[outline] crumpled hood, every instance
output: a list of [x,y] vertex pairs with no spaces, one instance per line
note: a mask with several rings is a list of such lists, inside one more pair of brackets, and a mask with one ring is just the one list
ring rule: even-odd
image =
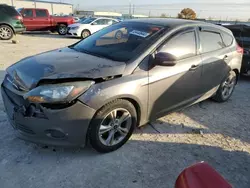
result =
[[22,86],[22,88],[29,90],[37,86],[40,80],[49,79],[53,80],[60,79],[74,78],[85,79],[91,79],[102,78],[110,76],[122,75],[126,66],[125,62],[118,62],[94,56],[79,52],[69,48],[60,49],[43,53],[38,55],[26,58],[18,62],[7,69],[7,73]]

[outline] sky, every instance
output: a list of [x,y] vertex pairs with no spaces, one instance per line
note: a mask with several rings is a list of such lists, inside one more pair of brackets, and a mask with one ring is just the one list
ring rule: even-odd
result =
[[144,14],[154,16],[158,16],[164,14],[171,16],[175,16],[184,8],[191,8],[195,10],[199,18],[210,18],[214,19],[235,20],[246,20],[250,19],[250,0],[100,0],[56,0],[59,1],[73,3],[76,9],[85,10],[108,11],[114,11],[124,13],[129,13],[129,2],[135,5],[134,14]]

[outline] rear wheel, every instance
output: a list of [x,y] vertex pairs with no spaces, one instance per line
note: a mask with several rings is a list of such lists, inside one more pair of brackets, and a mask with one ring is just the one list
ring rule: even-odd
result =
[[91,122],[90,127],[88,133],[90,143],[94,149],[98,151],[103,153],[110,152],[116,150],[126,143],[132,134],[137,123],[137,114],[133,104],[126,100],[118,99],[106,105],[98,111],[96,115]]
[[3,40],[9,40],[13,37],[14,33],[14,30],[13,32],[12,28],[7,25],[1,25],[0,28],[0,39]]
[[57,30],[59,35],[66,35],[67,33],[67,26],[64,24],[60,24],[59,26],[58,24],[58,29]]
[[216,94],[213,98],[215,101],[220,102],[226,102],[231,96],[235,88],[235,86],[237,81],[237,77],[235,72],[233,71],[231,71],[228,76],[226,80],[223,81],[218,90]]
[[90,36],[91,34],[89,30],[83,30],[81,34],[81,38],[84,39]]

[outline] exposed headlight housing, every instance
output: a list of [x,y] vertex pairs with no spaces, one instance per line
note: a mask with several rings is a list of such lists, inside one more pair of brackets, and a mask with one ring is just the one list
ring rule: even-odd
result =
[[33,103],[66,103],[71,101],[75,99],[90,88],[94,83],[93,81],[85,81],[83,82],[71,82],[59,84],[56,84],[42,85],[35,88],[24,95],[24,99],[26,99]]

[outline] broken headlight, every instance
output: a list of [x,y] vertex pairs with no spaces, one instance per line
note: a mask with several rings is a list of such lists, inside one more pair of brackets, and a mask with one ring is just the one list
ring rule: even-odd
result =
[[58,84],[54,84],[42,85],[35,88],[24,95],[24,99],[26,99],[33,103],[66,103],[71,101],[75,99],[87,90],[90,89],[88,88],[94,84],[94,82],[92,81],[84,81],[82,82],[71,82]]

